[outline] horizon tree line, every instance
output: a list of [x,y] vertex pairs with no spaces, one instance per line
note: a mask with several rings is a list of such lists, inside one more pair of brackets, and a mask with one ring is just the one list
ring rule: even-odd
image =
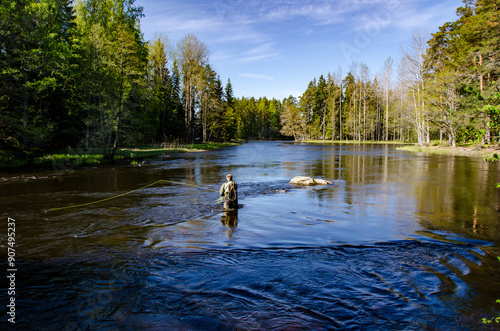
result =
[[29,157],[58,148],[69,146],[85,149],[100,148],[105,161],[111,162],[119,146],[137,146],[155,143],[209,141],[228,141],[236,139],[303,139],[371,141],[416,141],[421,145],[447,138],[450,145],[465,141],[488,143],[497,142],[500,128],[499,49],[499,6],[495,0],[464,0],[464,6],[457,9],[458,20],[444,24],[428,41],[423,33],[414,33],[408,46],[401,49],[399,62],[388,56],[380,72],[373,76],[366,64],[353,62],[345,75],[340,65],[336,72],[314,78],[299,98],[291,96],[282,100],[263,98],[235,98],[230,78],[225,85],[210,64],[208,46],[190,33],[173,46],[166,35],[158,34],[146,42],[139,27],[144,8],[135,5],[135,0],[22,0],[13,3],[1,2],[0,12],[0,157]]
[[346,75],[342,77],[342,68],[338,68],[337,73],[313,79],[298,100],[291,97],[283,101],[284,111],[281,116],[282,134],[292,136],[296,139],[402,141],[417,141],[419,145],[429,144],[433,140],[448,138],[448,145],[455,147],[458,142],[472,142],[483,144],[498,142],[500,137],[500,85],[498,81],[500,74],[500,6],[497,0],[464,0],[464,6],[457,9],[458,20],[444,24],[428,40],[422,32],[415,32],[408,46],[401,48],[400,60],[397,67],[391,57],[387,58],[381,71],[371,78],[368,67],[362,63],[352,62]]

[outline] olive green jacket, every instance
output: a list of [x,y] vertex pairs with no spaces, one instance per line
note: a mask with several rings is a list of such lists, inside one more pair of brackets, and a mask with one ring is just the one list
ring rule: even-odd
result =
[[234,188],[236,192],[237,191],[237,187],[238,185],[233,181],[226,181],[225,183],[221,185],[220,190],[220,195],[226,197],[227,197],[230,191],[233,184],[234,184]]

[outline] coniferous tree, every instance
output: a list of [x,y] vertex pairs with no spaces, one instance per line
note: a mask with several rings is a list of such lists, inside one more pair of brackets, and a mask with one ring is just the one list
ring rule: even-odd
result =
[[42,2],[30,0],[13,2],[1,1],[0,8],[0,66],[0,117],[1,148],[15,152],[23,151],[29,153],[36,152],[54,145],[70,143],[74,140],[75,132],[65,126],[78,114],[69,110],[75,74],[75,57],[74,18],[69,0],[49,0]]

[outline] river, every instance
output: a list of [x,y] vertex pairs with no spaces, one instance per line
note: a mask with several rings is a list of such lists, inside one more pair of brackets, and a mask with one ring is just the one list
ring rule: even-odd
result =
[[[500,189],[495,188],[500,179],[500,165],[487,163],[480,158],[420,155],[397,151],[394,145],[345,144],[317,145],[287,142],[250,142],[216,151],[173,154],[141,166],[62,167],[29,173],[13,172],[1,174],[0,187],[3,226],[0,236],[4,261],[7,262],[7,218],[15,219],[16,326],[25,330],[131,329],[137,330],[483,330],[482,318],[498,316],[500,293]],[[243,207],[236,213],[225,214],[217,201],[219,187],[230,172],[239,186],[239,202]],[[296,188],[287,182],[297,174],[331,180],[334,185]],[[7,323],[8,283],[2,275],[2,323]]]

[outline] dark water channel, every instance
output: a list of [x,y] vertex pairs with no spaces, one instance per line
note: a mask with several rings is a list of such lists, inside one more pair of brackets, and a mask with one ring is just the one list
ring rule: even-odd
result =
[[[16,327],[25,330],[75,330],[79,329],[170,330],[483,330],[482,317],[498,316],[500,288],[500,192],[494,185],[500,181],[500,165],[487,163],[479,158],[419,155],[396,151],[393,145],[340,145],[328,146],[273,142],[254,142],[217,151],[170,155],[166,161],[155,161],[145,166],[122,166],[7,174],[1,174],[0,195],[2,219],[1,241],[3,258],[6,262],[7,216],[16,219],[17,284],[16,299]],[[239,186],[241,208],[236,215],[225,215],[217,203],[218,193],[207,189],[217,190],[228,172],[232,173]],[[298,174],[333,180],[334,185],[302,188],[292,186],[287,182]],[[137,189],[159,180],[182,182],[193,186],[162,182],[117,198],[80,207],[50,211],[49,209],[93,202]],[[2,275],[2,324],[7,325],[6,303],[7,283]]]

